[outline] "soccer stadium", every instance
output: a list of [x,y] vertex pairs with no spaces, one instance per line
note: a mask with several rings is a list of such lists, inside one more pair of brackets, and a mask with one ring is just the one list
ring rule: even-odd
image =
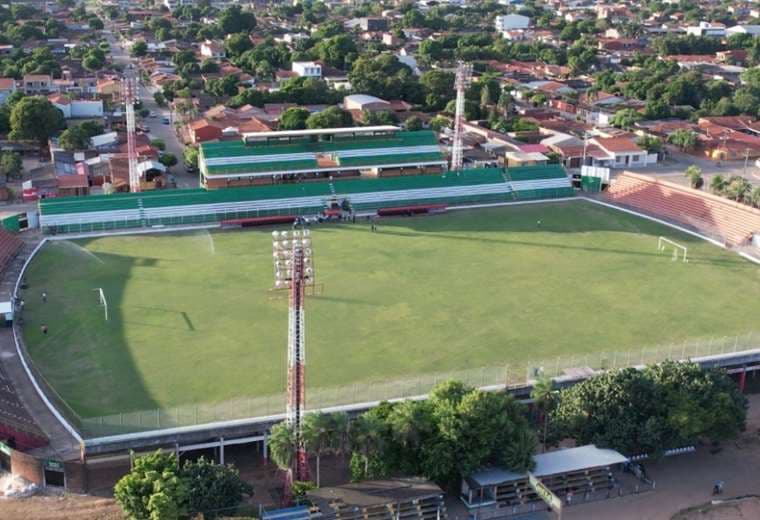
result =
[[[645,176],[621,172],[601,194],[599,178],[583,178],[580,191],[560,165],[444,170],[441,153],[419,151],[428,137],[389,135],[343,136],[335,142],[273,144],[270,149],[293,155],[292,147],[368,146],[367,141],[385,142],[375,162],[367,152],[356,170],[325,170],[308,177],[290,168],[301,159],[256,159],[259,143],[212,143],[201,148],[201,174],[211,177],[230,167],[245,181],[215,188],[45,199],[39,203],[42,240],[7,242],[20,256],[8,255],[16,303],[24,312],[13,328],[16,349],[30,384],[16,400],[38,397],[85,457],[159,446],[188,450],[254,442],[265,448],[268,427],[284,418],[294,336],[299,338],[298,372],[307,410],[365,410],[382,401],[422,397],[439,382],[454,378],[480,388],[506,388],[520,396],[541,374],[573,382],[603,369],[642,365],[670,359],[696,359],[705,366],[722,366],[744,373],[752,362],[741,353],[756,346],[760,270],[750,242],[760,228],[759,211],[715,196]],[[307,285],[294,308],[293,256],[282,256],[282,246],[303,240]],[[30,446],[47,435],[18,412],[16,438]],[[404,140],[411,150],[388,152],[388,138]]]
[[[483,385],[523,381],[532,369],[627,363],[626,353],[650,350],[752,332],[757,317],[757,266],[706,241],[664,225],[587,200],[572,200],[573,189],[561,167],[471,170],[456,174],[238,188],[229,190],[133,194],[107,201],[97,198],[52,200],[42,204],[42,225],[59,232],[122,230],[117,234],[47,241],[26,270],[24,335],[31,358],[65,410],[85,433],[120,432],[274,413],[282,409],[286,374],[287,300],[274,291],[270,234],[279,222],[350,206],[354,218],[311,223],[317,284],[307,302],[309,406],[320,407],[421,394],[437,379],[455,373]],[[127,227],[209,223],[213,226],[166,233],[122,234]],[[434,215],[408,217],[420,208],[432,208]],[[238,229],[240,223],[264,224],[263,228]],[[144,419],[158,414],[159,422]]]

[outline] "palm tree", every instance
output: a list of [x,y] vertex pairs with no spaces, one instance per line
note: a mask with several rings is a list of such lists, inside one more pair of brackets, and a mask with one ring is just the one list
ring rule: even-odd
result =
[[334,434],[333,444],[333,448],[337,454],[343,455],[348,451],[351,426],[350,418],[346,412],[336,412],[331,414]]
[[542,443],[543,451],[546,451],[546,443],[548,424],[549,409],[553,403],[554,395],[554,382],[552,378],[541,376],[533,385],[530,396],[539,412],[541,420],[543,424]]
[[756,186],[752,192],[751,197],[752,204],[756,207],[760,208],[760,186]]
[[291,426],[285,422],[281,422],[272,427],[268,439],[268,449],[271,460],[276,464],[278,468],[284,471],[288,471],[291,469],[295,454],[294,443],[294,434]]
[[717,194],[721,194],[725,190],[727,183],[726,179],[721,175],[715,175],[712,179],[710,183],[710,188],[713,193]]
[[316,477],[316,486],[320,487],[321,456],[333,448],[334,444],[334,425],[330,414],[318,412],[305,415],[303,423],[303,437],[307,452],[315,453],[317,466]]
[[527,426],[520,429],[512,440],[514,442],[508,443],[505,447],[503,457],[503,461],[507,469],[517,472],[529,471],[536,465],[533,456],[536,445],[536,439],[534,433]]
[[703,182],[702,175],[702,170],[695,165],[691,165],[685,170],[684,174],[690,181],[690,186],[693,188],[700,188]]
[[383,445],[383,435],[384,423],[378,416],[372,413],[365,413],[356,418],[352,426],[351,433],[351,437],[352,449],[360,451],[363,455],[365,464],[364,475],[367,476],[369,469],[369,459],[372,454],[382,451]]
[[726,196],[738,202],[743,202],[748,200],[753,186],[745,179],[739,176],[733,176],[729,179],[726,191]]

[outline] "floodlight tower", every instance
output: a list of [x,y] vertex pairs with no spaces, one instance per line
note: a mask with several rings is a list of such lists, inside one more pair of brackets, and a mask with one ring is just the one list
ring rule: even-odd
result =
[[127,72],[122,82],[122,92],[126,109],[127,137],[127,147],[129,171],[129,183],[131,192],[140,192],[140,179],[137,164],[136,139],[136,129],[134,105],[137,92],[137,89],[134,77],[131,72]]
[[305,288],[314,283],[314,272],[312,264],[312,253],[310,231],[305,229],[272,233],[273,241],[273,256],[275,276],[275,289],[287,289],[289,293],[288,350],[287,401],[286,420],[293,430],[295,455],[292,469],[289,473],[285,492],[288,497],[293,480],[308,481],[308,461],[302,431],[302,423],[305,406],[305,333],[304,312]]
[[472,72],[472,64],[460,61],[457,66],[455,84],[457,94],[454,127],[454,136],[452,149],[451,170],[458,171],[462,170],[463,166],[463,130],[465,106],[465,94],[466,88],[470,85]]

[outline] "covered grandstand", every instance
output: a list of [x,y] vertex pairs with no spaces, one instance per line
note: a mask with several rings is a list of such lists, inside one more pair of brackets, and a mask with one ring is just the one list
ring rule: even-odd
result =
[[210,189],[340,177],[417,175],[428,173],[440,173],[447,165],[433,131],[402,131],[393,125],[367,127],[269,132],[246,134],[242,140],[201,144],[199,152],[199,165],[202,186]]
[[286,184],[229,190],[177,190],[71,198],[47,199],[40,202],[40,220],[42,228],[49,233],[85,232],[170,225],[188,225],[219,222],[226,220],[281,215],[317,215],[336,202],[348,204],[354,212],[373,212],[382,208],[421,204],[437,204],[456,205],[498,203],[535,199],[568,197],[575,193],[563,168],[554,164],[504,170],[496,168],[473,169],[436,175],[334,181],[323,183]]

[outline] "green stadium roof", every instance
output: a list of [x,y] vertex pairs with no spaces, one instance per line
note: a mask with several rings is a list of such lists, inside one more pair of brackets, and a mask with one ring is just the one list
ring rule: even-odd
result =
[[[424,164],[445,164],[435,133],[431,131],[399,131],[394,133],[371,136],[337,137],[329,141],[320,140],[314,141],[307,137],[280,142],[276,141],[246,143],[242,140],[201,144],[199,160],[201,171],[209,177],[222,176],[261,176],[294,173],[306,173],[358,168],[414,166]],[[323,166],[318,165],[318,156],[324,156],[335,161],[335,165]]]

